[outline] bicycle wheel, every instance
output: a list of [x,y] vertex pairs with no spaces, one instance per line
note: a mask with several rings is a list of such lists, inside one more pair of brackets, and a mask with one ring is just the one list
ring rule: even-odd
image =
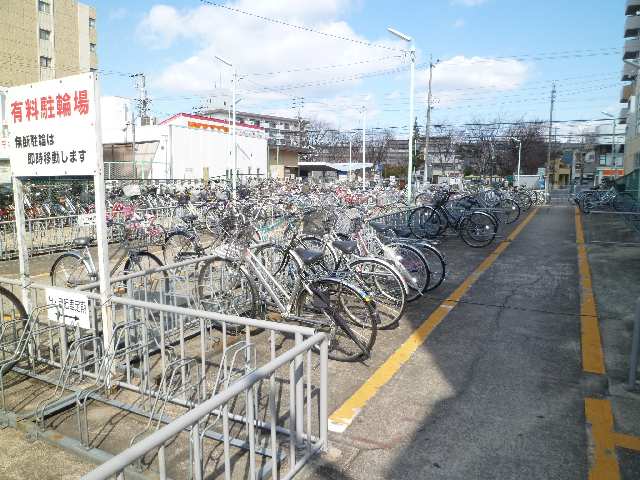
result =
[[50,273],[51,284],[54,286],[71,289],[97,281],[97,275],[91,273],[90,268],[80,255],[72,252],[67,252],[57,258],[51,268]]
[[422,206],[424,207],[419,207],[412,211],[408,221],[411,232],[418,238],[435,238],[441,234],[444,228],[443,225],[443,220],[439,212],[432,207],[428,206]]
[[4,360],[14,355],[16,342],[20,339],[24,328],[27,324],[28,317],[25,309],[21,301],[9,290],[0,285],[0,332],[3,341],[0,345],[0,360]]
[[378,329],[389,329],[397,325],[406,308],[406,292],[407,288],[400,274],[393,266],[382,260],[373,258],[361,258],[350,263],[346,279],[358,286],[373,297],[378,314],[379,321]]
[[441,285],[446,277],[446,259],[442,253],[434,246],[424,242],[418,244],[421,250],[421,252],[425,257],[427,261],[430,274],[430,280],[426,292],[431,291]]
[[[124,288],[130,297],[140,299],[146,301],[158,301],[164,304],[164,296],[169,290],[169,283],[167,271],[149,273],[143,276],[134,278],[125,282]],[[161,260],[152,253],[145,251],[131,252],[124,265],[123,274],[125,275],[136,272],[144,272],[164,266]]]
[[425,257],[418,248],[406,243],[398,242],[389,245],[393,250],[393,259],[388,258],[401,274],[408,288],[407,297],[407,301],[412,302],[428,291],[431,276],[428,263]]
[[356,288],[346,283],[336,279],[319,279],[310,283],[307,288],[299,289],[295,302],[297,317],[302,324],[306,323],[320,331],[327,333],[329,340],[329,358],[339,361],[352,362],[369,358],[376,339],[378,322],[376,309],[372,300]]
[[476,248],[484,247],[493,242],[497,232],[497,224],[494,218],[484,212],[473,212],[461,220],[459,226],[459,232],[460,236],[465,243],[471,247]]
[[[254,282],[240,265],[230,260],[218,258],[205,261],[199,272],[197,283],[197,292],[200,308],[207,311],[248,318],[256,318],[258,310],[258,294]],[[226,324],[226,330],[229,335],[238,335],[245,331],[245,327],[233,324]],[[257,333],[261,329],[251,328],[250,333]],[[216,322],[221,326],[223,322]]]
[[167,238],[165,243],[162,248],[163,257],[166,265],[168,265],[185,260],[196,255],[196,243],[193,237],[182,231],[177,231],[170,234]]
[[506,224],[510,224],[514,222],[519,218],[521,211],[519,204],[515,201],[508,198],[504,198],[500,200],[498,208],[495,212],[500,221]]

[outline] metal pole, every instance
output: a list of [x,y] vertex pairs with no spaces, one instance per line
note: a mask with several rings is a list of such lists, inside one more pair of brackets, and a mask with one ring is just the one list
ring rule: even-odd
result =
[[233,163],[232,186],[234,200],[237,197],[237,147],[236,124],[236,94],[237,72],[234,66],[233,78],[232,101],[233,117],[232,122],[233,120],[232,132],[233,130]]
[[634,327],[633,331],[630,361],[629,366],[628,385],[628,389],[636,389],[636,385],[638,365],[640,357],[640,298],[636,305],[636,310],[634,320]]
[[352,141],[350,138],[349,143],[349,171],[348,178],[350,182],[352,179]]
[[367,108],[363,107],[363,117],[362,140],[362,185],[363,191],[366,187],[366,171],[365,167],[366,153],[366,109]]
[[96,141],[97,163],[96,172],[94,176],[95,205],[96,217],[96,229],[98,253],[98,262],[97,262],[99,277],[101,302],[101,309],[104,351],[108,352],[111,344],[113,325],[112,311],[108,304],[111,294],[109,262],[106,217],[106,197],[104,177],[103,151],[101,131],[100,97],[98,83],[94,79],[95,83],[96,127]]
[[22,303],[28,316],[31,312],[31,306],[29,290],[27,288],[30,282],[30,275],[27,240],[26,220],[24,206],[24,188],[22,179],[17,177],[13,177],[14,207],[14,212],[16,228],[16,236],[19,260],[20,276],[22,287]]
[[615,156],[615,144],[616,124],[616,120],[615,116],[612,120],[613,124],[612,131],[612,167],[616,167]]
[[429,155],[428,155],[430,140],[431,113],[432,95],[432,75],[434,66],[432,61],[432,57],[431,55],[430,62],[428,90],[427,115],[426,130],[425,135],[424,158],[424,170],[423,183],[426,183],[428,178],[428,161]]
[[408,184],[407,187],[407,199],[410,203],[412,197],[413,159],[413,147],[414,113],[414,88],[415,66],[415,46],[412,44],[410,51],[411,62],[410,73],[410,89],[409,96],[410,94],[409,113],[409,153],[407,179]]
[[545,183],[550,183],[551,177],[551,157],[552,139],[552,135],[553,115],[556,92],[556,87],[554,82],[552,87],[550,107],[549,127],[548,136],[547,162],[547,174],[549,181]]
[[517,178],[517,186],[520,187],[521,161],[521,155],[522,141],[518,140],[519,145],[518,156]]

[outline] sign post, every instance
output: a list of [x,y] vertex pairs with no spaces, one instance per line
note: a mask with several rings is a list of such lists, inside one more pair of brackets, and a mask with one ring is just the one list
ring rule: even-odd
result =
[[13,178],[15,210],[20,266],[20,275],[23,287],[23,300],[28,313],[31,308],[27,289],[30,282],[25,218],[24,210],[23,179],[37,177],[93,176],[95,187],[96,227],[98,250],[98,266],[100,282],[102,328],[105,350],[110,347],[113,324],[108,305],[110,287],[105,198],[103,155],[100,124],[100,99],[96,73],[88,73],[63,78],[10,88],[7,99],[10,125],[10,160]]

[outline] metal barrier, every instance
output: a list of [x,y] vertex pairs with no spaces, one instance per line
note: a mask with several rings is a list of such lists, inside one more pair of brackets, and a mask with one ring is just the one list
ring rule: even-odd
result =
[[637,381],[638,367],[640,359],[640,298],[637,302],[634,318],[634,325],[631,344],[631,348],[629,364],[628,383],[628,388],[631,390],[637,390],[638,388]]
[[[119,472],[136,459],[142,459],[127,473],[138,479],[140,470],[158,470],[161,478],[202,478],[213,471],[229,477],[233,468],[247,468],[253,478],[291,478],[314,453],[327,445],[327,338],[305,327],[194,309],[190,286],[197,266],[211,256],[113,279],[112,286],[124,286],[122,294],[130,298],[111,296],[108,310],[115,324],[111,342],[103,346],[101,310],[97,293],[84,292],[89,306],[89,328],[81,328],[63,309],[67,307],[53,305],[48,285],[30,284],[24,293],[19,281],[0,277],[0,286],[26,295],[34,308],[25,323],[0,330],[0,389],[10,400],[2,403],[1,422],[14,426],[25,420],[32,422],[31,435],[57,442],[101,464],[112,455],[98,448],[105,423],[113,420],[92,415],[93,403],[105,405],[121,413],[146,418],[145,426],[122,431],[111,425],[109,444],[117,444],[117,451],[125,450],[106,470],[99,468],[86,478],[107,478],[114,464]],[[24,402],[13,378],[7,388],[2,380],[11,373],[26,381],[37,381],[50,386],[38,395],[36,404]],[[75,406],[77,432],[71,437],[50,430],[51,419]],[[78,295],[80,291],[61,290],[68,296]],[[320,352],[319,359],[312,355],[312,349]],[[144,456],[159,447],[157,454]],[[256,455],[264,457],[258,466]]]
[[[85,480],[103,480],[116,476],[120,480],[126,479],[125,469],[148,453],[158,449],[162,452],[170,441],[182,432],[188,431],[193,452],[194,479],[202,479],[205,473],[201,467],[203,460],[203,452],[200,443],[200,436],[210,417],[228,409],[228,404],[242,395],[246,396],[248,405],[253,397],[252,389],[263,380],[269,378],[271,383],[276,370],[289,364],[291,388],[296,383],[297,358],[304,355],[309,356],[312,348],[317,347],[321,348],[321,371],[326,372],[327,343],[324,334],[319,333],[298,344],[289,351],[243,377],[226,390],[194,408],[187,413],[82,477]],[[319,438],[315,439],[308,435],[310,423],[306,432],[300,431],[296,432],[293,424],[296,422],[295,415],[291,420],[289,459],[289,470],[279,478],[286,480],[292,478],[313,454],[326,447],[327,430],[325,422],[321,421],[322,426]],[[256,441],[255,430],[260,424],[251,414],[245,419],[249,432],[249,478],[254,479],[259,477],[255,457]],[[277,432],[275,422],[275,405],[270,400],[271,421],[270,430],[272,478],[277,478]],[[231,478],[231,468],[228,440],[225,441],[224,464],[224,475],[227,479]],[[167,471],[166,451],[158,455],[160,477],[164,479]],[[290,408],[292,414],[297,413],[295,404],[291,401]],[[326,407],[326,395],[321,395],[320,403]],[[310,388],[307,387],[307,406],[310,399]],[[229,435],[227,426],[225,430],[225,439]],[[273,388],[269,397],[273,398]]]

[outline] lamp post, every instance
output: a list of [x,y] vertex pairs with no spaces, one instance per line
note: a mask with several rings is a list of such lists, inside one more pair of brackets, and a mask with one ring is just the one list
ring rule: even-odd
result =
[[366,188],[366,164],[365,166],[366,160],[366,107],[363,107],[362,113],[363,113],[362,141],[362,187],[364,191]]
[[409,104],[409,142],[408,147],[409,153],[407,179],[407,197],[410,202],[412,198],[413,156],[413,142],[414,108],[414,88],[415,66],[415,48],[413,38],[390,27],[387,30],[392,34],[410,44],[409,54],[410,52],[410,81]]
[[237,73],[236,69],[232,63],[216,55],[215,58],[232,69],[233,73],[232,86],[232,121],[233,155],[232,187],[233,199],[237,198],[237,147],[236,124],[236,95]]
[[603,114],[608,117],[612,119],[612,167],[616,167],[615,158],[615,146],[616,124],[616,117],[613,115],[606,112],[600,112]]
[[513,140],[517,142],[518,142],[518,153],[517,174],[517,186],[520,187],[520,182],[521,162],[522,143],[523,142],[519,139],[514,138]]

